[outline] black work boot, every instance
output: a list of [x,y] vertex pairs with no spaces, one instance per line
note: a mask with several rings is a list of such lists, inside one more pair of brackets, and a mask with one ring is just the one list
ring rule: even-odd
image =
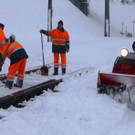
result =
[[5,84],[5,88],[7,88],[12,89],[13,85],[13,81],[11,81],[7,80]]
[[17,78],[17,81],[15,85],[14,83],[14,87],[22,88],[23,84],[23,79],[21,79]]
[[66,74],[66,68],[62,68],[62,75]]
[[55,66],[53,75],[58,75],[58,67],[56,67]]

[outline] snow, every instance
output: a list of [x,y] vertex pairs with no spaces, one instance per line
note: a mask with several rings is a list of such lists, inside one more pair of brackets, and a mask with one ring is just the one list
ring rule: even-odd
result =
[[[43,94],[32,99],[28,102],[24,102],[25,108],[16,108],[12,106],[6,110],[0,109],[0,116],[4,116],[4,118],[0,120],[0,135],[16,135],[14,134],[23,135],[64,135],[90,135],[88,134],[97,135],[134,135],[135,129],[134,127],[135,123],[135,112],[128,109],[126,104],[120,104],[109,97],[105,95],[101,95],[97,94],[96,84],[97,82],[97,74],[99,70],[106,72],[111,72],[113,63],[120,52],[120,49],[125,47],[132,51],[132,44],[135,38],[128,38],[120,35],[121,29],[121,22],[128,26],[129,32],[132,32],[132,21],[135,18],[133,12],[135,8],[134,5],[120,5],[120,3],[111,3],[111,38],[103,38],[104,30],[104,0],[98,0],[90,1],[90,14],[88,18],[78,9],[67,0],[53,1],[53,28],[56,28],[57,22],[61,19],[63,20],[65,29],[69,32],[71,41],[71,47],[70,51],[67,55],[68,72],[83,68],[84,67],[93,67],[88,73],[83,73],[81,77],[67,77],[64,82],[58,85],[55,89],[60,91],[57,93],[53,93],[49,90]],[[6,25],[5,30],[7,37],[14,33],[16,36],[17,41],[21,43],[29,54],[29,58],[27,62],[27,70],[36,66],[42,65],[41,43],[39,30],[42,28],[47,29],[47,0],[25,0],[21,1],[15,0],[10,1],[8,0],[1,0],[2,5],[0,17],[2,22]],[[46,43],[46,38],[44,35],[45,56],[46,64],[49,64],[53,62],[53,55],[51,52],[51,43]],[[26,76],[25,80],[27,84],[29,79],[33,80],[32,84],[38,83],[40,81],[44,81],[47,79],[37,75],[31,74],[31,76]],[[2,74],[8,71],[9,61],[8,59],[3,67]],[[37,81],[35,81],[37,77]]]

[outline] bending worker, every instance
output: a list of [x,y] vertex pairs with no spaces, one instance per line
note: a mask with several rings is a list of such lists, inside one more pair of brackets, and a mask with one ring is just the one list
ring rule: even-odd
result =
[[17,76],[17,80],[16,84],[13,85],[16,87],[22,88],[21,87],[23,86],[24,72],[25,72],[26,60],[28,57],[28,56],[22,45],[20,44],[16,41],[15,42],[15,37],[16,36],[12,35],[8,38],[7,39],[3,31],[4,29],[4,25],[0,23],[0,71],[2,70],[2,66],[4,63],[5,58],[8,57],[10,60],[10,65],[8,69],[7,79],[5,83],[5,87],[9,88],[10,89],[12,88],[14,80],[15,77],[17,72],[18,72]]
[[52,38],[52,51],[54,54],[54,75],[58,75],[59,59],[59,53],[61,56],[61,60],[62,74],[63,76],[66,72],[66,52],[69,52],[69,35],[67,31],[63,28],[63,22],[61,19],[58,23],[58,27],[55,29],[50,31],[46,31],[42,29],[41,28],[40,33],[42,33],[48,36],[51,36]]

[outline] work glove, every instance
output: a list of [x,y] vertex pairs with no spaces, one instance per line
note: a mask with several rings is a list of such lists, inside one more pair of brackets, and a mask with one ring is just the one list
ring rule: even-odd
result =
[[44,33],[44,30],[42,29],[41,28],[40,33]]
[[49,32],[45,30],[41,29],[40,32],[41,33],[45,34],[45,35],[49,36]]
[[10,42],[11,43],[15,41],[15,35],[12,34],[9,38]]
[[69,49],[67,49],[67,54],[69,51]]

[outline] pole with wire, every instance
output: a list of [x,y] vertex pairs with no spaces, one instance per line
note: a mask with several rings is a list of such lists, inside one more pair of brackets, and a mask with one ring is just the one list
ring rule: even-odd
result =
[[104,36],[106,37],[110,37],[110,13],[109,0],[105,0],[105,15],[104,28]]
[[[48,0],[48,16],[47,25],[47,29],[48,31],[52,30],[52,0]],[[47,39],[48,42],[51,42],[51,37],[48,36]]]

